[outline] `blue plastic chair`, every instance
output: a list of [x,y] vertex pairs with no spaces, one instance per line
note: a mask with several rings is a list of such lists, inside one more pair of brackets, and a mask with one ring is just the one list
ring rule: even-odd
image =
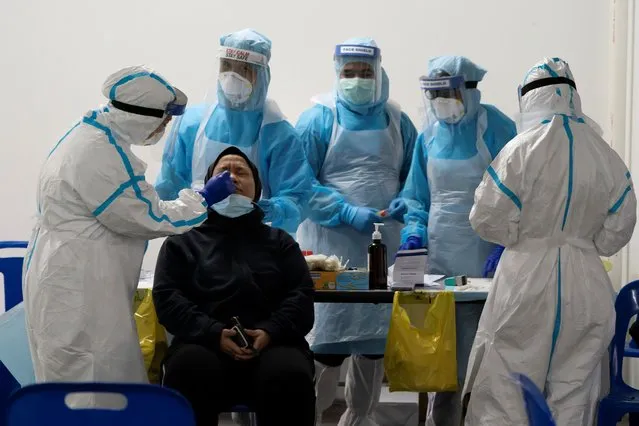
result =
[[639,391],[626,384],[623,379],[623,360],[626,350],[626,339],[631,319],[639,313],[639,281],[633,281],[622,288],[618,293],[615,303],[616,317],[615,334],[610,349],[610,393],[599,404],[598,426],[616,425],[626,413],[639,413]]
[[[43,383],[24,387],[13,394],[9,400],[6,426],[31,426],[35,425],[58,426],[138,426],[145,424],[156,426],[195,426],[195,419],[189,403],[179,394],[169,389],[154,385],[102,383]],[[122,409],[88,408],[70,408],[64,399],[69,395],[78,393],[117,394],[126,399],[126,404]]]
[[634,340],[630,340],[628,344],[626,346],[624,352],[624,356],[626,357],[639,358],[639,348],[637,345]]
[[556,426],[550,409],[543,394],[530,378],[523,374],[516,373],[512,375],[513,379],[520,387],[522,391],[529,423],[530,426]]
[[[7,311],[22,301],[22,270],[24,257],[0,257],[0,274],[4,275],[4,283],[5,305],[4,310]],[[26,249],[29,243],[25,241],[0,241],[0,249],[15,249],[19,248]]]
[[20,384],[18,382],[4,364],[0,360],[0,426],[5,426],[5,421],[6,409],[8,404],[8,400],[12,393],[20,388]]
[[22,386],[35,383],[35,378],[31,355],[26,328],[26,321],[25,317],[24,304],[20,303],[8,311],[0,314],[0,360]]

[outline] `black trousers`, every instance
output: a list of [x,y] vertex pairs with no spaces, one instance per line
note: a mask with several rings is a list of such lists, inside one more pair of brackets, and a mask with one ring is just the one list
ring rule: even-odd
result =
[[[345,359],[352,355],[336,354],[314,354],[314,359],[318,362],[326,366],[331,367],[337,367],[342,365]],[[381,355],[361,355],[365,358],[372,360],[376,360],[381,359],[385,356]]]
[[213,351],[203,346],[194,344],[178,344],[170,349],[164,361],[164,372],[163,385],[176,390],[188,399],[193,408],[198,426],[217,426],[219,413],[230,411],[231,407],[238,404],[246,404],[255,410],[260,426],[279,426],[287,424],[294,424],[298,426],[314,426],[315,414],[314,368],[311,354],[303,349],[286,346],[271,346],[262,351],[258,357],[248,361],[237,361],[222,353]]

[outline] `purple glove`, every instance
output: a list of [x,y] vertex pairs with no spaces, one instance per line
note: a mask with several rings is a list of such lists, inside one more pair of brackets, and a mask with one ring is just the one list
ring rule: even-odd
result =
[[420,237],[416,236],[409,236],[406,240],[399,248],[399,250],[413,250],[423,248],[423,243]]
[[225,199],[235,191],[235,186],[231,178],[231,174],[227,171],[223,172],[210,178],[206,183],[203,189],[198,192],[205,200],[209,208],[213,205]]
[[495,272],[499,263],[501,257],[505,248],[502,246],[497,246],[491,253],[487,258],[484,266],[483,277],[487,278]]

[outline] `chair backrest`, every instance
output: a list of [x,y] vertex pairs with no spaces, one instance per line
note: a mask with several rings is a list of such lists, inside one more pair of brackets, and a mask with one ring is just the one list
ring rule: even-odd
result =
[[552,414],[543,394],[542,393],[532,380],[523,374],[516,373],[512,375],[514,380],[519,385],[522,391],[530,426],[555,426]]
[[10,395],[15,391],[20,388],[20,385],[3,363],[0,360],[0,426],[4,426],[6,409]]
[[[4,277],[4,298],[5,302],[4,311],[7,311],[22,301],[22,270],[24,257],[0,257],[0,272]],[[0,249],[22,249],[27,248],[29,242],[23,241],[0,241]]]
[[[17,391],[10,397],[7,409],[6,426],[30,426],[35,425],[58,426],[139,426],[143,424],[158,426],[195,426],[194,415],[188,402],[177,393],[169,389],[154,385],[101,383],[44,383],[25,387]],[[95,395],[94,403],[99,406],[88,407],[77,404],[80,398],[88,394]],[[99,404],[107,399],[111,403],[107,409]],[[119,406],[111,405],[116,399],[125,402]]]
[[622,375],[623,363],[626,341],[630,321],[635,315],[639,314],[639,280],[631,282],[622,288],[619,292],[616,299],[615,304],[616,317],[615,332],[611,346],[610,363],[611,387],[618,386],[625,386]]

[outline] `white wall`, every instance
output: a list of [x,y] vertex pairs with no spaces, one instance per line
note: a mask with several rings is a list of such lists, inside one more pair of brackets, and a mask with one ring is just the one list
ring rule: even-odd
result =
[[[624,49],[620,49],[617,56],[626,60],[618,61],[622,64],[626,62],[625,81],[619,83],[624,89],[625,97],[621,93],[617,93],[620,111],[622,104],[625,104],[624,129],[623,136],[615,139],[623,139],[623,143],[616,144],[618,153],[623,151],[623,156],[629,166],[635,185],[639,182],[639,120],[636,119],[636,115],[639,110],[639,29],[636,25],[639,21],[639,8],[635,6],[633,0],[623,0],[619,11],[620,25],[614,25],[622,31],[614,30],[615,34],[621,33],[619,38],[623,38],[628,42]],[[627,282],[639,279],[639,231],[635,228],[635,233],[628,247],[621,253],[622,263],[625,267],[622,271],[622,282]],[[628,362],[623,366],[632,386],[639,387],[639,361],[631,358],[625,358]],[[628,19],[624,20],[623,16],[624,8],[626,8]]]
[[[357,2],[342,0],[306,1],[286,0],[228,2],[207,0],[112,0],[106,3],[82,0],[4,0],[0,6],[0,80],[2,87],[0,118],[0,239],[29,239],[35,208],[35,190],[40,164],[52,146],[85,111],[101,103],[100,87],[105,76],[122,66],[139,63],[150,64],[190,95],[192,101],[201,101],[215,71],[219,34],[251,26],[268,35],[273,41],[271,95],[290,119],[295,120],[313,94],[331,89],[333,83],[332,56],[334,45],[353,35],[374,36],[382,49],[383,61],[391,80],[391,94],[418,124],[421,102],[417,78],[426,71],[427,58],[437,54],[464,54],[490,71],[481,85],[484,101],[495,104],[511,115],[517,108],[516,87],[527,71],[542,56],[561,56],[571,64],[586,112],[608,131],[610,8],[608,0],[589,0],[586,8],[583,0],[539,0],[534,3],[521,0],[410,0]],[[147,179],[154,180],[158,170],[159,155],[148,148],[142,156],[149,164]],[[146,267],[154,265],[150,255]]]
[[[629,38],[630,45],[627,50],[629,55],[628,80],[629,86],[627,92],[631,98],[627,101],[627,118],[629,122],[627,128],[629,134],[626,135],[626,144],[624,144],[624,157],[629,165],[635,186],[635,190],[639,191],[636,186],[639,181],[639,120],[637,120],[637,114],[639,111],[639,27],[637,27],[639,20],[639,7],[634,6],[634,13],[630,23]],[[625,281],[630,281],[639,279],[639,226],[635,232],[627,251],[628,276]],[[639,385],[639,366],[637,369],[637,382]]]

